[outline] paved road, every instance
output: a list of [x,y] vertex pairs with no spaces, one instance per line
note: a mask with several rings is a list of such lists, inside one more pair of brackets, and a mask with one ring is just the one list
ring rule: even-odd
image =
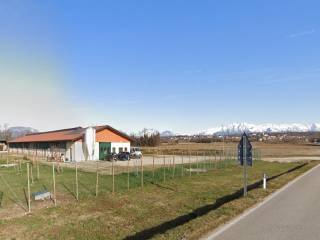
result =
[[265,204],[255,210],[248,215],[237,222],[217,236],[208,237],[208,240],[276,240],[320,240],[320,166],[319,166],[283,191],[281,192]]

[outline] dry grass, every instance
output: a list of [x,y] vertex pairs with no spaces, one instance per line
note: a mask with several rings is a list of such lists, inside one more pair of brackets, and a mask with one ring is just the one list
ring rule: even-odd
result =
[[[58,206],[40,210],[30,215],[7,220],[0,220],[0,239],[7,239],[121,239],[147,229],[161,225],[165,222],[187,215],[199,208],[208,205],[212,205],[217,199],[230,194],[241,188],[242,180],[242,170],[240,166],[231,165],[223,170],[214,169],[204,174],[183,177],[157,184],[146,183],[144,190],[136,188],[126,192],[121,192],[113,195],[107,191],[97,198],[91,196],[83,197],[79,202],[58,200]],[[216,209],[183,224],[179,224],[175,227],[170,227],[161,234],[154,232],[153,239],[197,239],[204,234],[229,220],[249,207],[257,203],[266,196],[303,172],[313,167],[317,163],[313,162],[304,167],[280,177],[270,182],[268,192],[258,189],[250,191],[248,198],[240,198],[229,202]],[[252,183],[261,179],[262,173],[266,172],[270,176],[278,174],[299,165],[299,163],[271,163],[258,161],[249,171],[249,182]]]
[[[320,145],[304,144],[270,144],[266,143],[254,142],[252,147],[256,150],[262,151],[261,152],[262,157],[272,158],[283,157],[316,156],[320,156]],[[144,147],[143,150],[146,153],[168,153],[173,154],[177,153],[200,152],[208,152],[215,151],[220,152],[224,150],[226,152],[236,152],[237,148],[237,143],[226,143],[216,142],[214,143],[192,143],[170,144],[162,144],[161,146],[153,148],[151,147]]]

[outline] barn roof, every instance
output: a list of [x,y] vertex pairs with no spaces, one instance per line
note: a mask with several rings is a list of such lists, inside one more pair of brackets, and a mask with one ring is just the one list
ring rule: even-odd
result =
[[[8,142],[10,143],[17,143],[38,142],[48,142],[69,141],[76,141],[84,137],[85,132],[86,128],[79,127],[75,127],[75,128],[64,129],[52,131],[36,133],[29,134],[25,136],[17,138],[11,141]],[[124,133],[115,129],[108,125],[104,125],[102,126],[95,126],[96,131],[98,132],[107,129],[115,133],[116,134],[121,136],[131,141],[130,137]]]

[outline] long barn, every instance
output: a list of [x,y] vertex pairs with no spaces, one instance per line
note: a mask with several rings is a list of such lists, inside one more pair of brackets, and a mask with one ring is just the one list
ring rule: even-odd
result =
[[73,161],[100,160],[104,160],[109,153],[130,152],[130,137],[127,135],[107,125],[103,126],[99,126],[93,127],[95,134],[95,139],[93,143],[94,144],[93,159],[90,159],[85,145],[85,135],[87,128],[78,127],[53,131],[31,134],[9,141],[9,149],[10,153],[39,156],[60,158],[64,161]]

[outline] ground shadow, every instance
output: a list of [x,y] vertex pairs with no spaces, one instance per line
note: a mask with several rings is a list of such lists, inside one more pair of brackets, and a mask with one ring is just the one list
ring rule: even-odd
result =
[[[217,199],[213,204],[209,204],[196,209],[189,214],[183,215],[169,221],[162,223],[159,225],[142,231],[128,237],[124,238],[125,240],[140,239],[138,240],[145,239],[149,239],[153,237],[158,234],[162,234],[171,229],[173,229],[186,223],[192,220],[207,214],[212,211],[217,209],[225,204],[237,199],[241,198],[243,195],[243,187],[235,192]],[[268,178],[268,182],[288,173],[292,172],[305,166],[308,163],[305,163],[300,165],[289,170],[274,176]],[[249,192],[259,187],[263,184],[263,180],[261,180],[249,185],[247,189]]]
[[76,194],[69,188],[63,183],[62,184],[62,185],[67,191],[68,192],[76,199],[77,199],[76,196]]

